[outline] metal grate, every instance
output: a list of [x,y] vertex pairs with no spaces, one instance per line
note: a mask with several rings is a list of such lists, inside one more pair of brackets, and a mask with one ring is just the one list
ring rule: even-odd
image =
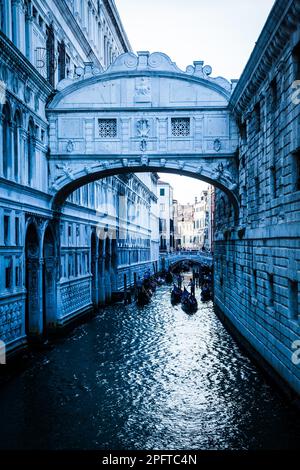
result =
[[171,118],[171,130],[172,136],[178,137],[182,137],[189,136],[190,134],[190,118]]
[[98,119],[98,123],[99,135],[102,138],[112,138],[117,137],[117,120],[115,119]]

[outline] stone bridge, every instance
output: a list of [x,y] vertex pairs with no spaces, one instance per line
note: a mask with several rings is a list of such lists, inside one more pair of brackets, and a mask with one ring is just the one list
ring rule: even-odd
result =
[[174,266],[180,262],[191,261],[197,264],[205,264],[211,266],[213,262],[213,258],[212,254],[199,251],[183,251],[181,252],[171,253],[167,254],[161,253],[160,256],[160,265],[161,269],[163,268],[168,269]]
[[49,175],[54,209],[58,210],[72,191],[85,184],[103,177],[121,173],[158,172],[175,173],[196,178],[214,185],[227,193],[238,215],[238,176],[236,158],[238,142],[238,133],[235,121],[228,108],[228,103],[234,84],[220,77],[211,78],[211,67],[199,60],[182,72],[164,53],[139,52],[137,56],[132,53],[123,54],[102,74],[88,63],[82,73],[82,78],[64,80],[58,85],[59,90],[48,106],[47,113],[50,125],[50,136]]

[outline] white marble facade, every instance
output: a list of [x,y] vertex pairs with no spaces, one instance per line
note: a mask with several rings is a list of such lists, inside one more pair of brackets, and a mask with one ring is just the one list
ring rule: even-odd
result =
[[[1,108],[0,139],[0,336],[10,354],[26,345],[28,337],[39,336],[47,330],[61,326],[97,305],[109,302],[113,293],[123,288],[125,274],[127,285],[133,284],[135,275],[158,268],[158,222],[156,189],[157,177],[154,173],[137,176],[131,173],[120,177],[112,176],[86,185],[71,193],[58,220],[53,217],[49,180],[48,145],[53,136],[46,114],[46,101],[54,94],[59,82],[74,77],[78,79],[91,61],[95,70],[104,71],[119,54],[131,49],[113,1],[44,1],[2,0],[0,4],[0,102]],[[133,210],[137,206],[140,212]]]

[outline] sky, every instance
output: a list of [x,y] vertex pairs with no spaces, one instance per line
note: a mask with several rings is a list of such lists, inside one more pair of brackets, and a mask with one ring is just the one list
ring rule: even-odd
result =
[[[253,49],[275,0],[115,0],[122,21],[132,47],[134,51],[164,52],[183,70],[195,60],[203,60],[205,64],[212,65],[212,76],[222,76],[228,79],[239,78]],[[174,189],[174,197],[183,203],[193,202],[195,196],[207,185],[194,179],[175,175],[163,174],[162,179],[171,183]]]

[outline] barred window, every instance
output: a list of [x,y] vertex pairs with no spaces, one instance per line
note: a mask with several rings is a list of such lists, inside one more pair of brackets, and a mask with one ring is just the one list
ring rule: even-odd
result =
[[182,137],[189,136],[190,134],[190,118],[171,118],[171,130],[172,136],[178,137]]
[[99,136],[102,138],[112,138],[117,137],[117,120],[115,119],[98,119]]

